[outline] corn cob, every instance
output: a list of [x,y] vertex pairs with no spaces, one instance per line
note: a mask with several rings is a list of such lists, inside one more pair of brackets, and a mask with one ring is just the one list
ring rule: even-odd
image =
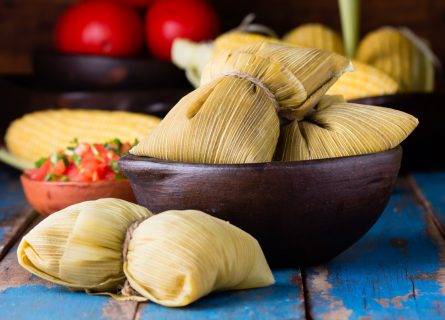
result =
[[343,55],[344,51],[343,43],[339,34],[327,27],[321,24],[311,23],[313,24],[305,24],[298,27],[294,29],[288,33],[283,37],[283,41],[287,43],[303,47],[312,48],[316,48],[329,51],[335,52]]
[[398,89],[398,83],[385,73],[373,67],[357,61],[353,61],[354,71],[342,75],[332,87],[328,90],[327,94],[332,95],[343,95],[346,100],[356,99],[365,97],[396,93]]
[[400,29],[385,27],[370,33],[360,43],[357,53],[357,60],[369,64],[386,73],[399,83],[400,91],[405,92],[422,91],[429,92],[434,89],[434,63],[435,59],[434,55],[424,42],[410,31],[406,29]]
[[17,158],[28,161],[35,161],[52,153],[65,148],[75,138],[82,142],[97,143],[104,143],[115,138],[125,141],[132,142],[145,136],[160,122],[159,118],[152,116],[120,111],[78,110],[47,110],[28,114],[12,122],[7,131],[5,139],[8,150]]
[[244,46],[255,44],[261,42],[278,43],[282,42],[280,40],[275,38],[261,35],[242,32],[237,31],[233,31],[221,35],[215,39],[214,44],[212,55],[214,57],[218,56],[222,52],[227,50],[232,51]]

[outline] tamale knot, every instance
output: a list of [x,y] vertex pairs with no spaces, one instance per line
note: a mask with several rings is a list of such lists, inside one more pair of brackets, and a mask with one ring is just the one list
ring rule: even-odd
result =
[[133,233],[135,230],[145,219],[141,219],[132,223],[127,229],[123,244],[123,248],[122,252],[123,258],[123,263],[125,264],[127,261],[127,256],[128,252],[129,244],[132,238]]
[[278,113],[279,109],[280,111],[280,105],[275,95],[267,85],[258,78],[257,78],[245,73],[234,71],[229,71],[231,72],[226,72],[221,74],[222,78],[224,76],[234,76],[239,78],[244,79],[254,84],[262,89],[266,94],[273,104]]
[[[124,265],[127,261],[127,256],[128,252],[129,244],[132,238],[133,233],[137,228],[145,219],[141,219],[134,222],[128,227],[123,244],[122,256]],[[140,295],[137,291],[132,288],[128,280],[127,281],[126,279],[124,284],[120,290],[120,294],[123,296],[140,296]]]

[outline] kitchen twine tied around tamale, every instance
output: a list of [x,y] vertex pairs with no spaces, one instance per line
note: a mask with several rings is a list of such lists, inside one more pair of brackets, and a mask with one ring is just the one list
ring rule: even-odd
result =
[[227,71],[229,72],[224,72],[218,77],[220,78],[228,76],[232,76],[249,81],[264,91],[264,92],[270,100],[278,113],[280,110],[280,105],[275,95],[269,87],[263,82],[259,78],[249,75],[249,74],[237,71]]
[[[128,228],[124,239],[122,253],[124,266],[127,262],[127,256],[131,239],[132,239],[133,233],[141,223],[149,218],[143,218],[145,219],[140,219],[132,223]],[[132,298],[135,300],[139,300],[144,301],[148,299],[138,293],[131,285],[128,279],[126,278],[124,283],[119,291],[119,295],[124,299],[128,298]]]

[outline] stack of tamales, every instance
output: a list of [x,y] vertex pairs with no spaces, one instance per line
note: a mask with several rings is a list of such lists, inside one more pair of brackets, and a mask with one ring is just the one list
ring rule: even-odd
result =
[[224,51],[212,59],[203,72],[200,87],[180,101],[154,130],[129,152],[138,155],[176,161],[202,163],[240,163],[267,162],[273,160],[303,160],[355,155],[387,150],[394,147],[406,138],[417,125],[417,119],[397,110],[346,103],[342,98],[322,98],[342,74],[350,70],[350,61],[337,53],[322,50],[287,46],[279,43],[264,42],[230,51]]
[[[434,87],[434,65],[440,64],[426,43],[411,31],[405,28],[394,28],[386,27],[370,33],[361,42],[356,56],[352,62],[354,66],[354,72],[344,75],[333,85],[328,94],[341,94],[348,100],[372,96],[391,94],[398,92],[431,92]],[[202,44],[180,39],[175,41],[172,53],[173,61],[181,68],[185,69],[187,77],[195,87],[199,86],[202,72],[209,60],[224,51],[232,51],[243,46],[263,42],[280,43],[292,46],[310,48],[316,48],[343,54],[345,50],[340,35],[331,29],[321,24],[315,23],[302,25],[292,30],[285,35],[282,40],[271,37],[243,32],[235,30],[224,34],[216,38],[213,44],[209,43]]]

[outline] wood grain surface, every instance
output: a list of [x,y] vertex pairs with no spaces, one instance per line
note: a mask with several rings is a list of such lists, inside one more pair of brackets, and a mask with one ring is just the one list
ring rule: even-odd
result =
[[[151,303],[119,302],[104,296],[90,296],[82,292],[74,292],[40,279],[19,266],[16,257],[16,245],[22,234],[40,220],[23,219],[22,207],[26,206],[21,190],[17,186],[18,174],[4,167],[0,167],[1,190],[0,207],[0,229],[4,235],[1,243],[4,256],[0,256],[0,319],[129,319],[312,319],[331,320],[358,319],[362,320],[381,319],[443,319],[445,315],[445,238],[441,231],[445,209],[445,172],[419,173],[400,179],[382,216],[372,229],[356,244],[326,264],[298,269],[275,269],[276,285],[267,288],[230,292],[215,293],[185,308],[167,308]],[[14,247],[5,250],[5,243]]]

